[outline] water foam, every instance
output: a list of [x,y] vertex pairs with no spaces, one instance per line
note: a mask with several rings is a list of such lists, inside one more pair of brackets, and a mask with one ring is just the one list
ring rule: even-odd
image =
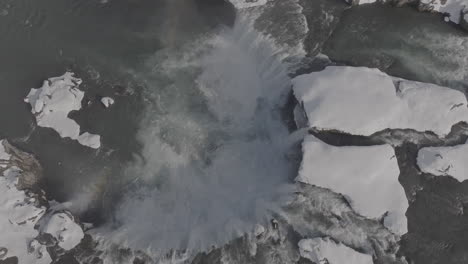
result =
[[151,73],[155,85],[148,93],[148,115],[142,122],[142,127],[139,137],[143,147],[142,156],[129,165],[128,174],[135,190],[126,194],[115,215],[116,227],[111,230],[100,229],[97,234],[109,241],[140,249],[152,248],[157,250],[180,249],[198,250],[222,243],[251,230],[257,222],[267,221],[270,212],[276,209],[291,190],[288,181],[296,171],[286,156],[290,144],[287,140],[288,132],[280,117],[280,109],[290,88],[288,73],[282,65],[283,53],[274,47],[269,40],[254,30],[251,23],[239,19],[233,27],[194,43],[182,50],[162,50],[149,63],[156,61]]

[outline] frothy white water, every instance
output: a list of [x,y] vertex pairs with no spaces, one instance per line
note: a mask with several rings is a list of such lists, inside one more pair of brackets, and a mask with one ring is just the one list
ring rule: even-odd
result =
[[270,41],[254,30],[251,24],[244,21],[238,21],[232,29],[224,29],[221,33],[197,42],[182,50],[162,51],[151,60],[157,62],[153,68],[154,86],[148,93],[148,114],[142,123],[140,139],[144,147],[141,158],[129,165],[128,173],[136,183],[136,190],[126,194],[115,216],[117,227],[112,230],[99,230],[99,235],[109,241],[140,249],[150,248],[159,251],[174,249],[200,250],[228,241],[253,228],[256,223],[266,221],[270,213],[278,207],[291,190],[290,179],[295,173],[293,165],[286,156],[290,144],[287,140],[288,132],[280,117],[280,109],[290,88],[290,79],[282,65],[283,53],[272,46]]

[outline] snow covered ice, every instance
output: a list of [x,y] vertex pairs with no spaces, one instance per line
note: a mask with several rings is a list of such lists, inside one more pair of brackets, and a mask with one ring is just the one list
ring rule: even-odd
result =
[[[464,21],[468,21],[468,16],[466,15],[468,12],[468,0],[417,0],[416,3],[421,11],[428,11],[440,13],[446,15],[445,21],[460,24]],[[376,0],[344,0],[349,4],[355,5],[370,4],[380,2]],[[399,0],[394,2],[405,4],[410,1]],[[393,1],[385,0],[381,2],[391,2]]]
[[440,136],[445,136],[450,132],[452,125],[462,121],[468,121],[468,114],[467,101],[462,92],[445,87],[424,83],[393,78],[377,69],[361,67],[339,67],[332,66],[322,71],[298,76],[293,79],[294,91],[296,97],[303,106],[309,121],[309,126],[326,130],[336,130],[351,134],[368,136],[385,129],[413,129],[417,131],[432,131]]
[[313,239],[304,239],[300,240],[298,244],[301,256],[319,264],[373,264],[372,256],[358,252],[353,249],[346,246],[340,243],[335,242],[329,238],[315,238]]
[[[5,162],[10,160],[11,156],[11,155],[7,153],[3,144],[2,145],[2,141],[0,141],[0,161],[4,161]],[[0,167],[6,167],[6,165],[1,162],[0,163]]]
[[103,105],[107,108],[114,104],[115,102],[113,98],[109,97],[102,97],[104,98],[100,98],[102,99],[100,100]]
[[374,3],[377,1],[375,0],[356,0],[358,1],[354,0],[345,0],[347,3],[352,4],[362,5],[363,4],[369,4]]
[[310,135],[305,138],[303,145],[303,161],[296,181],[330,189],[335,192],[343,194],[350,202],[352,207],[357,213],[370,218],[379,218],[388,212],[384,219],[384,225],[397,234],[401,235],[407,232],[407,223],[405,215],[408,205],[404,191],[398,180],[399,170],[393,149],[390,145],[367,146],[354,146],[336,147],[327,144]]
[[36,89],[32,88],[24,101],[32,106],[31,112],[35,115],[38,126],[51,128],[58,132],[61,137],[76,140],[81,144],[93,148],[99,148],[100,144],[100,139],[99,135],[88,134],[80,136],[80,126],[74,120],[69,118],[68,115],[71,111],[77,111],[81,109],[81,102],[84,96],[84,92],[78,89],[83,80],[74,77],[74,73],[68,72],[59,77],[50,78],[44,82],[41,88]]
[[13,257],[18,258],[18,263],[28,263],[47,264],[53,262],[45,246],[39,242],[38,236],[43,233],[48,233],[57,239],[59,246],[66,250],[72,249],[80,242],[84,235],[80,226],[74,222],[73,218],[67,211],[55,212],[38,203],[38,196],[28,191],[18,190],[17,186],[19,179],[23,171],[11,164],[11,156],[5,149],[3,140],[0,140],[0,162],[3,166],[0,170],[0,212],[0,251],[4,254],[0,254],[0,260]]
[[80,91],[77,86],[81,84],[81,79],[74,78],[72,73],[67,72],[63,76],[54,78],[44,81],[43,86],[38,89],[32,89],[25,99],[25,102],[30,103],[32,108],[31,112],[36,116],[37,123],[39,126],[52,128],[58,132],[61,137],[67,137],[75,139],[79,136],[79,125],[73,120],[68,117],[69,112],[81,109],[81,102],[84,96],[84,92]]
[[238,9],[248,8],[252,7],[265,5],[267,2],[267,0],[228,0]]
[[422,148],[418,153],[417,162],[420,169],[424,172],[439,176],[445,176],[449,175],[452,176],[461,182],[468,179],[468,144],[463,144],[461,145],[442,147],[430,147]]
[[[44,246],[39,244],[34,238],[40,233],[34,228],[40,218],[44,215],[46,208],[40,206],[36,206],[34,198],[29,196],[23,191],[18,190],[16,187],[18,180],[18,174],[22,172],[18,168],[12,167],[4,170],[0,175],[0,212],[0,248],[4,248],[8,251],[3,258],[16,257],[18,258],[19,263],[33,263],[42,264],[50,263],[51,259]],[[6,153],[3,145],[3,141],[0,141],[0,159],[4,162],[10,159],[10,155]]]
[[87,132],[86,132],[77,137],[77,141],[82,145],[87,146],[91,148],[98,149],[100,146],[100,137],[99,135],[91,134]]
[[41,228],[43,233],[47,233],[51,235],[58,240],[58,245],[65,250],[69,250],[73,248],[80,243],[84,236],[83,230],[81,228],[78,224],[74,222],[73,216],[67,213],[63,212],[59,212],[52,215],[48,221]]

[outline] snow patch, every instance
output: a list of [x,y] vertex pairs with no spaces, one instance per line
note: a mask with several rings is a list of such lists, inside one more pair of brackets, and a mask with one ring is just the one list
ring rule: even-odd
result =
[[18,181],[23,171],[9,163],[10,154],[6,152],[3,144],[3,140],[0,140],[0,155],[3,168],[0,173],[0,260],[7,258],[14,257],[18,257],[18,263],[24,263],[47,264],[53,262],[46,248],[46,242],[40,242],[39,236],[44,233],[49,233],[57,239],[59,246],[66,250],[72,249],[80,242],[84,235],[80,226],[73,221],[73,217],[67,211],[52,214],[48,213],[54,210],[40,205],[38,196],[32,192],[19,190],[17,188]]
[[[83,145],[91,147],[89,142],[83,139],[89,139],[87,134],[79,141],[80,126],[74,120],[69,118],[68,114],[73,111],[77,111],[81,109],[81,102],[84,96],[84,92],[78,89],[83,80],[74,77],[74,73],[66,72],[63,76],[50,78],[43,82],[42,87],[37,89],[32,88],[24,101],[32,106],[31,112],[35,115],[38,126],[51,128],[58,132],[61,137],[76,140]],[[93,138],[92,145],[95,149],[96,143],[95,144],[96,137]]]
[[293,79],[294,91],[297,100],[303,104],[310,126],[320,129],[337,130],[356,135],[369,135],[388,128],[393,129],[413,129],[419,131],[432,131],[437,134],[443,136],[450,132],[452,125],[462,121],[468,121],[468,115],[467,100],[462,92],[445,87],[401,79],[393,78],[378,70],[362,67],[349,67],[331,66],[320,72],[315,72],[299,76]]
[[237,9],[251,8],[252,7],[265,5],[268,1],[266,0],[229,0],[236,8]]
[[377,2],[376,0],[359,0],[359,4],[369,4]]
[[41,228],[41,232],[49,234],[56,238],[60,247],[66,250],[72,249],[81,242],[84,236],[83,230],[81,228],[74,220],[73,216],[64,212],[60,212],[52,215],[48,221]]
[[369,4],[377,2],[376,0],[356,0],[358,1],[354,0],[345,0],[348,4],[359,5],[365,4]]
[[266,230],[265,227],[259,224],[255,225],[254,231],[254,235],[257,237],[260,236],[265,233]]
[[94,149],[98,149],[99,148],[101,144],[100,141],[100,137],[99,135],[91,134],[87,132],[85,132],[77,138],[77,141],[82,145],[87,146]]
[[309,259],[315,263],[322,264],[341,264],[345,263],[350,264],[373,264],[372,256],[361,253],[340,243],[337,243],[328,238],[316,238],[312,239],[304,239],[300,240],[298,244],[301,257]]
[[353,146],[337,147],[326,144],[309,134],[303,142],[303,160],[298,174],[297,181],[330,189],[335,192],[343,194],[350,202],[352,208],[361,215],[372,218],[378,218],[384,216],[384,225],[397,234],[401,235],[407,232],[407,222],[405,214],[408,204],[403,188],[398,181],[399,169],[393,148],[388,145],[357,147]]
[[464,144],[462,145],[443,147],[429,147],[423,148],[418,152],[417,163],[421,170],[424,172],[439,176],[452,176],[461,182],[468,179],[468,144]]
[[468,6],[468,0],[420,0],[420,8],[424,9],[428,9],[432,11],[447,14],[448,20],[458,24],[462,22],[464,12]]
[[317,237],[318,235],[325,236],[370,255],[379,254],[376,252],[384,252],[393,258],[397,258],[399,236],[393,233],[377,221],[366,219],[356,213],[343,198],[343,196],[333,192],[331,190],[307,184],[297,184],[297,189],[293,199],[287,206],[282,214],[289,224],[293,226],[295,231],[303,237]]
[[115,102],[113,98],[109,97],[102,97],[104,98],[100,98],[102,99],[100,100],[103,105],[107,108],[114,104]]
[[[463,20],[468,21],[468,18],[466,14],[468,11],[468,0],[419,0],[417,4],[418,4],[420,11],[428,11],[440,13],[446,15],[443,20],[447,22],[452,22],[458,24],[462,23]],[[354,5],[358,5],[376,3],[378,0],[344,0],[349,4]],[[384,0],[383,2],[392,2]],[[406,1],[399,1],[403,3]]]
[[0,168],[5,168],[6,166],[7,165],[3,164],[5,161],[9,161],[11,157],[11,155],[7,153],[3,144],[3,141],[0,141]]
[[23,191],[19,191],[16,187],[18,180],[18,176],[21,171],[17,168],[13,167],[4,171],[0,178],[0,214],[0,247],[7,253],[2,257],[7,258],[16,256],[18,259],[18,263],[27,263],[46,264],[51,262],[51,258],[46,250],[46,247],[42,245],[35,239],[39,233],[34,227],[41,217],[45,214],[46,208],[40,206],[36,206],[36,201],[34,197],[30,197]]

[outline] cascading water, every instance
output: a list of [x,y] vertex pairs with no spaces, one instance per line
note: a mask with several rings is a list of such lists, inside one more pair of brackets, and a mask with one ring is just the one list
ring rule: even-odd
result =
[[288,182],[296,170],[286,155],[289,148],[287,128],[281,118],[281,109],[289,92],[290,84],[287,70],[283,65],[284,54],[273,46],[269,40],[254,30],[252,24],[239,18],[233,28],[222,30],[182,48],[161,50],[147,63],[152,66],[151,79],[147,82],[153,84],[147,92],[147,115],[142,122],[139,138],[143,146],[142,155],[128,166],[127,174],[133,190],[127,192],[115,213],[115,228],[96,231],[104,240],[139,249],[151,248],[161,252],[171,249],[201,250],[230,240],[252,229],[256,223],[266,222],[271,212],[275,210],[288,195],[292,187]]

